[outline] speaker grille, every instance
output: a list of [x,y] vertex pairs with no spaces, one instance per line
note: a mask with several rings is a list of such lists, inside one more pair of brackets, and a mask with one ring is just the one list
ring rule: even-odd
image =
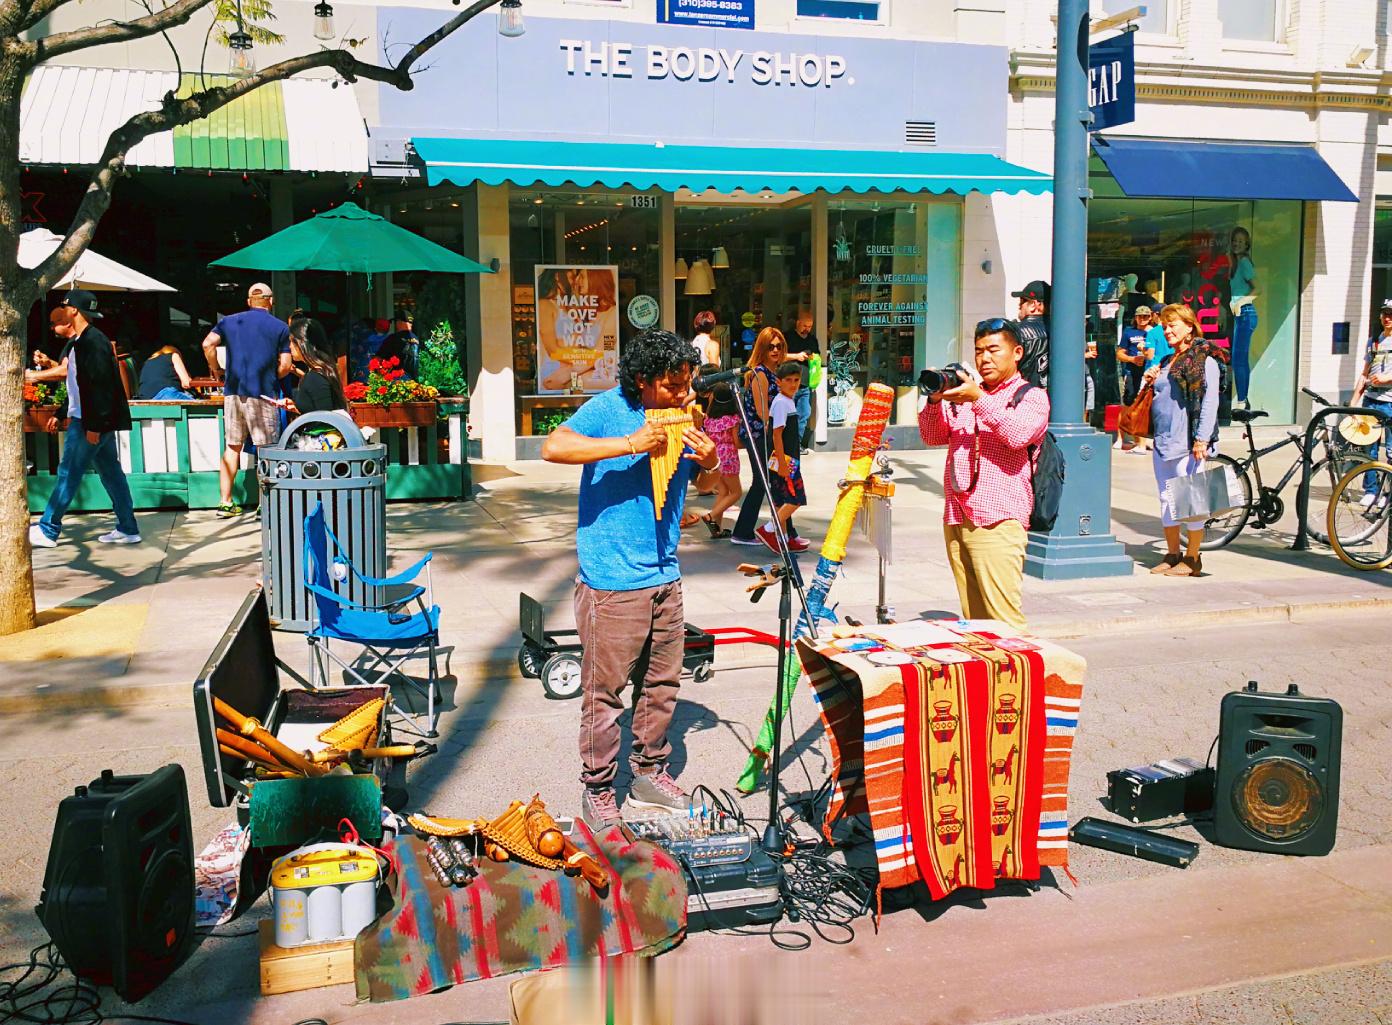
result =
[[1269,742],[1257,739],[1249,739],[1246,744],[1244,749],[1246,754],[1250,756],[1257,754],[1270,746]]
[[1299,743],[1294,745],[1294,749],[1299,755],[1312,762],[1316,760],[1318,755],[1317,749],[1314,745],[1306,743]]
[[1235,813],[1244,826],[1259,836],[1276,841],[1293,841],[1310,831],[1320,818],[1324,804],[1324,791],[1314,775],[1302,765],[1288,758],[1266,758],[1248,766],[1240,773],[1232,790],[1232,800]]

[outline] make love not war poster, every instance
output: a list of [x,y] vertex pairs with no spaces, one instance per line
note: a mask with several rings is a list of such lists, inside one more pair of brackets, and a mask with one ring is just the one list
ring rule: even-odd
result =
[[606,391],[617,384],[619,323],[617,266],[538,265],[535,269],[535,295],[538,344],[537,392],[543,394]]

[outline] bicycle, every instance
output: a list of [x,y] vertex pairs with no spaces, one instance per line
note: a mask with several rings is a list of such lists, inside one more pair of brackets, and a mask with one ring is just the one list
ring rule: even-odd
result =
[[[1243,461],[1220,453],[1205,460],[1205,469],[1225,467],[1232,471],[1242,491],[1244,503],[1206,521],[1201,550],[1210,551],[1224,547],[1238,536],[1251,519],[1259,530],[1278,522],[1284,514],[1285,504],[1280,494],[1301,469],[1304,461],[1304,430],[1292,429],[1283,440],[1258,450],[1253,437],[1252,422],[1269,415],[1266,411],[1233,409],[1232,422],[1243,424],[1249,455]],[[1326,507],[1345,475],[1368,458],[1366,453],[1344,441],[1325,421],[1317,427],[1314,437],[1323,447],[1324,455],[1311,466],[1309,499],[1305,514],[1306,532],[1321,543],[1328,543]],[[1263,482],[1259,459],[1292,444],[1297,448],[1296,458],[1273,488]],[[1303,392],[1320,405],[1333,405],[1327,399],[1307,388],[1301,388]]]
[[1352,469],[1340,480],[1326,512],[1329,543],[1342,562],[1354,569],[1368,571],[1382,569],[1392,565],[1392,530],[1388,527],[1392,518],[1392,465],[1377,461],[1368,461]]

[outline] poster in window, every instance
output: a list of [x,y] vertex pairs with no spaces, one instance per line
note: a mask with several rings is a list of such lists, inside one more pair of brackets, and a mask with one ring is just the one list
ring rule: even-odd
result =
[[615,386],[617,378],[619,323],[617,266],[539,265],[535,268],[535,289],[538,354],[537,394],[585,393],[602,392]]

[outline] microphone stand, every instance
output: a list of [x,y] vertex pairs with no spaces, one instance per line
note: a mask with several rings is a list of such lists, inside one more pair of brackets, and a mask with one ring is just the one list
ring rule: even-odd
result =
[[[770,854],[781,854],[785,848],[778,802],[782,735],[784,679],[792,633],[792,590],[796,588],[803,615],[812,637],[817,637],[817,627],[807,610],[807,602],[800,570],[788,546],[788,537],[778,514],[771,487],[771,478],[768,463],[768,438],[766,430],[761,441],[756,441],[744,399],[748,389],[737,381],[731,383],[745,436],[750,439],[749,448],[761,457],[753,459],[755,476],[764,485],[766,501],[777,540],[777,554],[781,563],[779,610],[779,641],[775,688],[773,741],[768,768],[769,802],[768,822],[761,841],[762,850]],[[764,592],[760,589],[753,592],[750,602],[757,602]]]

